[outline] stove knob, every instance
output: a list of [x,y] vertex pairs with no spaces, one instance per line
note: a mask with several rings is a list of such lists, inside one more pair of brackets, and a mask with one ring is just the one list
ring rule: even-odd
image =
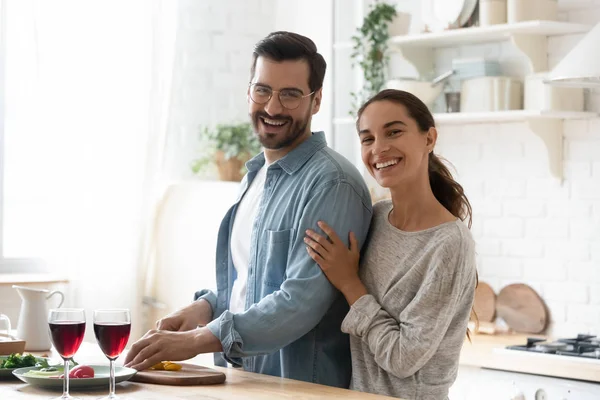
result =
[[515,382],[513,380],[512,384],[513,388],[513,394],[510,400],[526,400],[524,393],[517,387]]
[[548,397],[544,389],[538,389],[535,393],[535,400],[547,400],[548,398]]

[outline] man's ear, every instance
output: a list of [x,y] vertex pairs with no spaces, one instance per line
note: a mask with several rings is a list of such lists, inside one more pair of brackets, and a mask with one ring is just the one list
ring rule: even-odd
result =
[[317,113],[320,109],[321,102],[322,96],[322,88],[315,92],[313,99],[313,106],[312,113],[313,115]]

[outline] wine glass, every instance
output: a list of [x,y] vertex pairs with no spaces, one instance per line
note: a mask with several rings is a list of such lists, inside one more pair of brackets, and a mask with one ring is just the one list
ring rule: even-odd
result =
[[110,362],[110,374],[109,395],[102,399],[120,399],[115,394],[115,380],[114,363],[125,347],[129,338],[131,326],[130,312],[126,309],[109,309],[105,310],[94,310],[94,330],[97,341],[101,349]]
[[63,392],[62,396],[55,399],[76,399],[69,395],[69,362],[80,347],[84,337],[86,321],[84,309],[76,309],[60,308],[49,310],[48,321],[51,339],[57,352],[64,359],[64,369]]

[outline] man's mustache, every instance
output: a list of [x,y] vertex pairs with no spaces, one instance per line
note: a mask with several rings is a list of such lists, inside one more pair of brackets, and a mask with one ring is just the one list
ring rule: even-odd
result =
[[265,118],[273,120],[279,120],[292,121],[294,120],[290,117],[285,115],[278,115],[272,116],[268,114],[265,112],[256,112],[254,115],[255,121],[259,118]]

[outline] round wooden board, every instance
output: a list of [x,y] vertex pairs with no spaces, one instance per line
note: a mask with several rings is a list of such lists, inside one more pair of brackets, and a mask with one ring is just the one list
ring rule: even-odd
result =
[[474,303],[473,307],[479,322],[493,322],[495,317],[496,309],[496,294],[489,284],[479,280],[475,293]]
[[524,284],[512,284],[503,288],[498,295],[496,301],[496,308],[497,316],[502,317],[509,327],[517,332],[530,333],[540,333],[546,328],[547,322],[547,310],[543,301],[534,289]]

